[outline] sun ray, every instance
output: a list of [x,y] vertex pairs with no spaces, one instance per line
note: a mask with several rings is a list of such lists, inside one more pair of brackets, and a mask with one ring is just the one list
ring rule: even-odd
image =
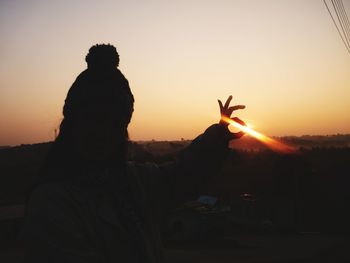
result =
[[235,127],[255,138],[263,143],[272,150],[283,153],[294,153],[297,151],[295,147],[288,145],[285,144],[254,130],[250,127],[245,126],[231,119],[224,116],[222,116],[222,120]]

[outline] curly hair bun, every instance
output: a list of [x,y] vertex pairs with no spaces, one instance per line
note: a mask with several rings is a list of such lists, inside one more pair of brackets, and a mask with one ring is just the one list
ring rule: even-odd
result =
[[115,68],[118,67],[119,63],[119,55],[116,49],[113,45],[109,44],[96,44],[90,48],[88,54],[86,55],[85,60],[88,64],[88,68],[97,69]]

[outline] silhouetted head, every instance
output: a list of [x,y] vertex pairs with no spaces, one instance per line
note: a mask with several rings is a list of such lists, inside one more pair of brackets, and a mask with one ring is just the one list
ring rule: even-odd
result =
[[124,76],[117,68],[119,61],[119,56],[114,46],[101,44],[91,47],[86,57],[88,68],[78,76],[68,92],[63,109],[63,119],[60,125],[59,133],[52,147],[43,170],[45,171],[59,169],[62,167],[70,167],[83,162],[86,164],[93,163],[99,165],[122,163],[126,161],[126,155],[128,139],[128,135],[127,128],[132,116],[134,99],[129,87],[128,81]]
[[89,53],[86,55],[85,60],[88,64],[88,68],[91,69],[104,70],[112,68],[112,69],[118,67],[119,63],[119,55],[116,49],[113,45],[107,44],[98,44],[93,46],[89,49]]

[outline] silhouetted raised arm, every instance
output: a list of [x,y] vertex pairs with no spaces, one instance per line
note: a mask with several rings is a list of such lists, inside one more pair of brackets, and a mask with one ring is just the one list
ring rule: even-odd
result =
[[[135,174],[146,175],[144,179],[151,189],[151,194],[156,195],[162,204],[166,206],[175,206],[191,198],[195,198],[206,190],[205,185],[209,179],[217,174],[229,151],[228,144],[230,140],[241,138],[244,134],[243,132],[231,133],[228,129],[228,124],[220,119],[219,124],[214,124],[207,128],[204,133],[195,138],[190,145],[180,152],[176,161],[172,163],[158,166],[154,164],[149,164],[150,172],[139,172]],[[230,96],[224,105],[219,101],[220,111],[221,115],[230,118],[233,111],[246,108],[243,105],[229,106],[232,96]],[[231,118],[244,126],[244,122],[237,118]],[[145,170],[144,167],[139,169]]]

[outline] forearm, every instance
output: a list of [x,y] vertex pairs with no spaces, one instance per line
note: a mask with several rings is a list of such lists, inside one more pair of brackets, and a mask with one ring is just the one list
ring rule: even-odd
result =
[[218,124],[214,124],[207,129],[204,133],[199,136],[187,147],[180,153],[175,163],[160,166],[161,174],[160,186],[161,196],[166,197],[162,201],[173,207],[178,205],[187,200],[196,198],[207,190],[207,186],[210,179],[220,172],[220,168],[228,153],[229,152],[228,143],[230,139],[230,133],[227,128]]
[[231,138],[231,134],[227,128],[228,127],[218,124],[214,124],[207,128],[205,132],[197,137],[190,145],[181,152],[178,157],[177,164],[183,172],[190,171],[200,171],[204,172],[210,170],[220,170],[221,165],[229,151],[228,144]]

